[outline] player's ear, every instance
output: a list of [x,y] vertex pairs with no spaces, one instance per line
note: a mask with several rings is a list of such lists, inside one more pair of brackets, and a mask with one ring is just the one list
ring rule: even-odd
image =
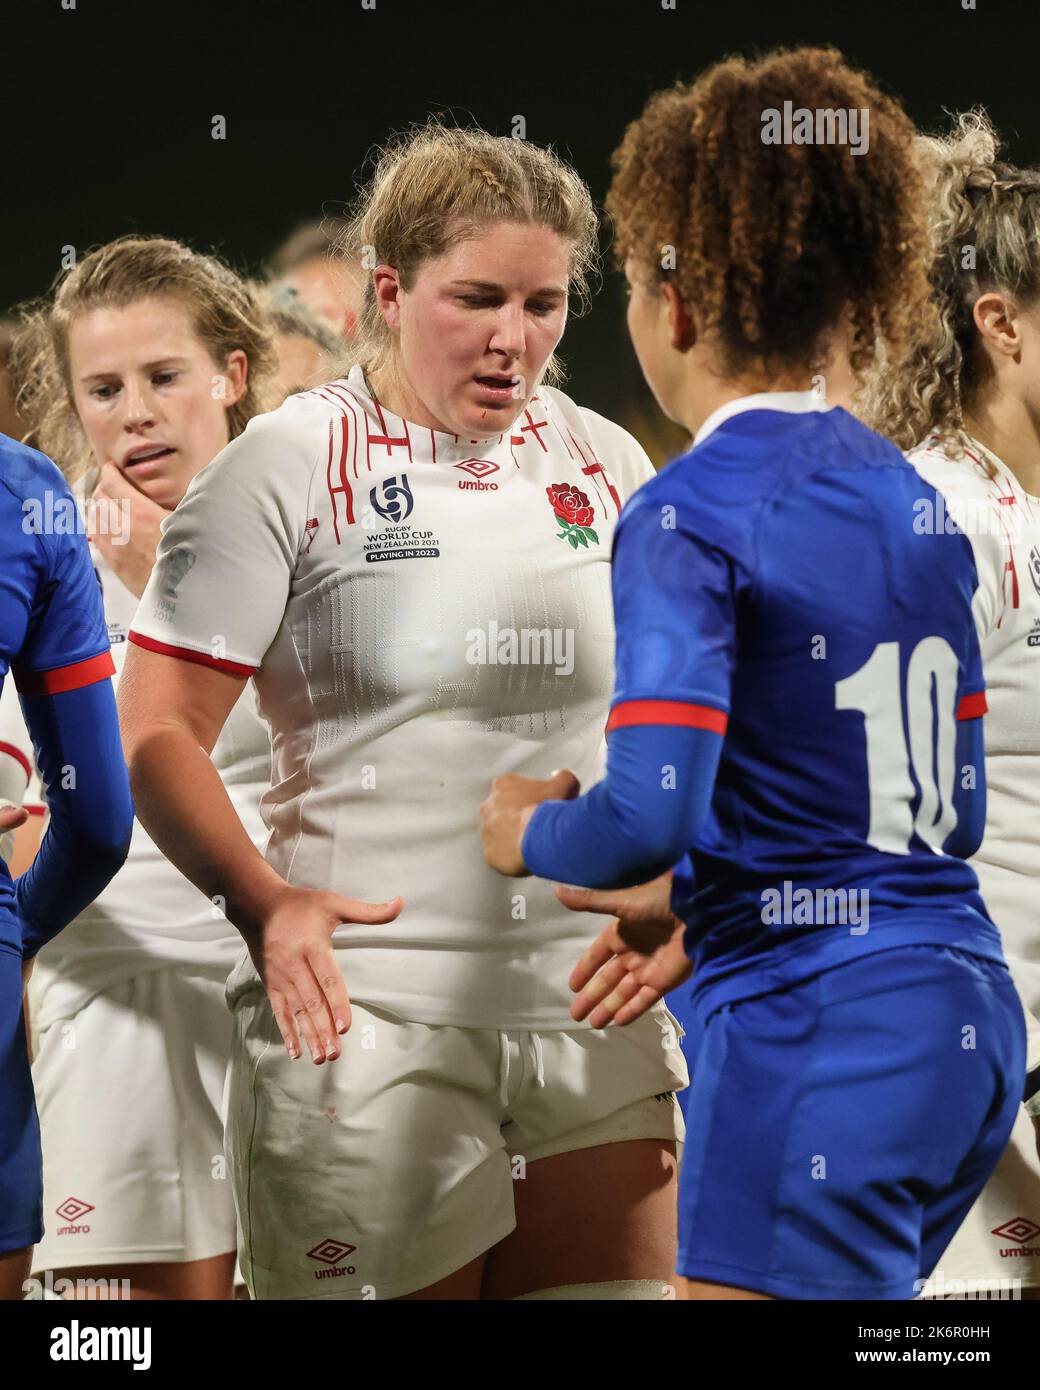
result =
[[687,307],[674,283],[667,280],[661,284],[661,292],[665,300],[671,348],[681,352],[687,352],[695,345],[699,336],[695,317],[692,311]]
[[974,323],[988,351],[1005,356],[1015,356],[1022,348],[1022,326],[1016,301],[1009,295],[995,290],[980,296],[973,308]]
[[228,356],[224,375],[225,377],[223,403],[226,409],[230,409],[243,397],[247,389],[248,373],[248,357],[242,349],[234,349]]
[[373,270],[373,287],[377,304],[391,331],[397,333],[400,327],[400,299],[401,287],[399,274],[392,266],[380,265]]

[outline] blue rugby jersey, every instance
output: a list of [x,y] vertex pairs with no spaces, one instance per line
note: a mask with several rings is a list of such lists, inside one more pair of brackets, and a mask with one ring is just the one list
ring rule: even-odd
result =
[[109,676],[114,672],[101,596],[74,499],[60,471],[43,455],[0,435],[0,688],[9,670],[18,688],[54,819],[32,868],[20,879],[17,893],[6,864],[0,859],[0,948],[30,955],[95,896],[121,862],[132,824],[132,807]]
[[1002,960],[998,933],[986,914],[974,872],[962,859],[981,839],[985,798],[980,716],[985,708],[981,659],[970,607],[978,580],[968,539],[959,533],[921,531],[922,498],[937,516],[937,495],[896,448],[838,408],[825,409],[808,393],[769,393],[731,402],[705,421],[691,450],[638,490],[623,511],[615,540],[613,582],[617,636],[617,675],[608,730],[608,776],[587,796],[538,808],[523,838],[524,862],[541,876],[601,886],[649,879],[689,850],[694,873],[676,875],[672,906],[687,924],[686,945],[696,964],[692,987],[716,1004],[782,987],[860,955],[907,944],[942,944]]

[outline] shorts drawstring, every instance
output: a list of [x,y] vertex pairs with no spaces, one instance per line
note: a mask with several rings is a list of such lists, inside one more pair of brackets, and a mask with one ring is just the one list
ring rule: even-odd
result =
[[540,1036],[536,1031],[530,1034],[534,1053],[536,1070],[535,1075],[535,1084],[539,1087],[545,1087],[543,1051]]
[[[509,1107],[509,1090],[510,1068],[509,1051],[510,1045],[508,1033],[499,1031],[500,1074],[499,1097],[502,1107]],[[546,1084],[545,1078],[543,1050],[540,1035],[534,1031],[527,1034],[534,1063],[534,1083],[537,1087],[544,1088]]]
[[500,1052],[500,1077],[499,1098],[502,1106],[507,1108],[509,1101],[509,1045],[507,1036],[505,1032],[499,1032]]

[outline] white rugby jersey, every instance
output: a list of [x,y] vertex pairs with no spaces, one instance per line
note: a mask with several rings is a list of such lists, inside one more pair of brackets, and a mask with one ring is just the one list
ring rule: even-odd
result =
[[[42,800],[42,792],[35,768],[32,744],[23,719],[13,678],[8,674],[0,694],[0,800],[6,800],[25,808],[30,814],[43,815],[45,810]],[[0,858],[9,863],[14,849],[15,831],[0,833]]]
[[[42,1028],[77,1011],[95,994],[123,980],[167,965],[230,971],[241,951],[241,937],[215,906],[166,860],[136,818],[127,860],[100,896],[39,953],[30,986],[35,1025]],[[266,725],[258,718],[253,690],[247,686],[226,724],[211,755],[245,828],[260,849],[267,835],[259,813],[259,798],[270,782],[270,746]],[[125,662],[127,631],[138,601],[95,550],[91,552],[102,591],[117,685]],[[29,743],[22,722],[22,738]]]
[[987,818],[983,843],[971,862],[977,871],[985,902],[1002,935],[1006,956],[1027,1010],[1040,1014],[1040,657],[1040,499],[1026,494],[1009,468],[976,441],[968,439],[964,460],[951,460],[929,440],[907,455],[915,467],[946,499],[948,514],[969,536],[975,557],[979,583],[973,606],[983,660],[988,707],[985,723]]
[[[562,908],[548,882],[503,879],[482,862],[478,810],[493,777],[510,772],[541,779],[566,766],[589,788],[604,772],[604,724],[612,689],[614,640],[610,583],[611,539],[623,501],[654,472],[641,447],[625,431],[549,388],[540,389],[506,434],[475,441],[431,430],[394,416],[370,395],[361,368],[347,378],[296,396],[250,424],[196,479],[165,527],[157,565],[134,621],[131,642],[255,679],[261,712],[271,725],[272,785],[261,806],[271,833],[265,857],[288,882],[379,903],[401,894],[406,903],[397,921],[378,926],[343,924],[334,935],[348,990],[358,1000],[418,1022],[492,1028],[572,1028],[568,975],[604,920]],[[255,984],[253,965],[244,954],[229,987]]]

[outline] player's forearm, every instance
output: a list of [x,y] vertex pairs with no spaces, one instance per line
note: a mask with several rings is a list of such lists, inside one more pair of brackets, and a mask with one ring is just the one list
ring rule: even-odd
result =
[[127,757],[138,818],[166,857],[205,895],[218,905],[245,938],[257,929],[274,896],[286,887],[284,880],[268,865],[247,834],[212,761],[188,730],[178,726],[157,725],[138,733]]
[[707,815],[722,745],[722,737],[708,730],[684,727],[637,726],[618,729],[609,736],[607,775],[591,792],[573,801],[548,801],[536,808],[521,843],[526,866],[540,877],[596,888],[623,888],[641,884],[672,868],[691,846]]

